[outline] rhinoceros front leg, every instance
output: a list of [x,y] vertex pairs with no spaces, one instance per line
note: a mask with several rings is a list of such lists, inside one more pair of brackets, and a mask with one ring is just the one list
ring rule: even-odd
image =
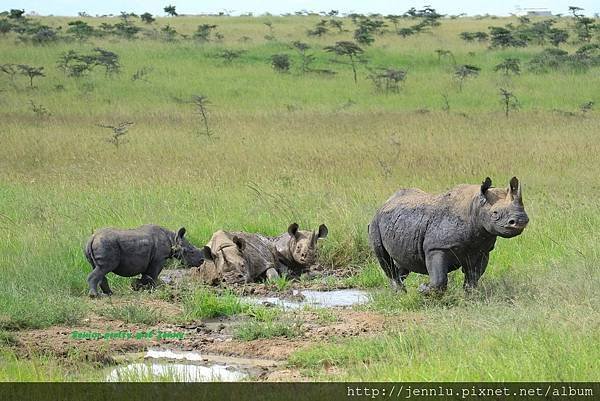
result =
[[134,291],[139,291],[140,289],[147,288],[151,287],[150,288],[155,286],[155,280],[154,280],[149,276],[145,274],[142,274],[141,278],[137,278],[132,282],[131,286]]
[[280,276],[276,269],[272,267],[266,270],[266,276],[267,280],[274,280],[279,278]]
[[463,272],[465,276],[463,287],[466,292],[469,292],[477,287],[478,281],[485,271],[489,261],[489,252],[482,252],[472,260],[468,259],[464,264],[462,268]]
[[146,272],[142,274],[141,281],[143,285],[150,285],[151,287],[155,287],[160,273],[162,270],[166,260],[157,261],[152,263],[149,267]]
[[426,295],[432,293],[440,293],[446,291],[448,279],[447,276],[449,267],[452,263],[453,258],[446,253],[446,251],[440,250],[435,250],[426,252],[426,266],[429,277],[429,284],[421,284],[419,291]]

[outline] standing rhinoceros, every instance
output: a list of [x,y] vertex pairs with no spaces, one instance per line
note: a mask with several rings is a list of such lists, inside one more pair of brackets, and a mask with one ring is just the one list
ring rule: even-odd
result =
[[88,241],[84,251],[87,259],[93,268],[87,279],[89,286],[89,294],[94,297],[98,295],[97,286],[100,285],[102,292],[108,295],[112,294],[105,275],[110,272],[126,277],[132,277],[142,273],[142,283],[155,283],[167,259],[172,258],[178,259],[190,266],[197,266],[201,264],[204,258],[203,252],[189,243],[184,237],[186,230],[182,226],[177,233],[156,225],[144,225],[135,229],[123,229],[105,228],[97,230]]
[[369,227],[369,241],[381,266],[395,289],[404,289],[403,281],[411,271],[429,275],[429,284],[420,286],[420,292],[428,293],[433,290],[444,291],[447,285],[447,273],[461,267],[465,276],[464,287],[467,291],[475,286],[488,265],[489,253],[493,249],[497,236],[508,238],[521,234],[529,221],[522,202],[521,186],[517,178],[512,178],[507,189],[491,187],[492,183],[489,177],[480,185],[460,185],[442,194],[432,195],[417,189],[400,189],[378,210]]

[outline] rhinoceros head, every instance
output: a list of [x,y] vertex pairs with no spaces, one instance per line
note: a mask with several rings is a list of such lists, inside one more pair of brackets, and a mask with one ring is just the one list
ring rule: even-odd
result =
[[522,198],[521,186],[518,179],[514,177],[510,180],[508,188],[491,188],[492,183],[489,176],[481,185],[479,217],[484,228],[491,234],[507,238],[513,237],[521,234],[528,223],[529,219],[525,211]]
[[186,230],[183,226],[178,231],[175,237],[171,250],[173,256],[189,266],[198,266],[203,263],[204,258],[204,254],[202,250],[189,243],[184,237]]
[[303,230],[299,230],[298,224],[294,223],[288,227],[288,233],[290,236],[290,241],[288,247],[292,257],[295,262],[301,265],[306,266],[312,265],[316,261],[317,240],[319,239],[326,238],[328,234],[328,229],[326,225],[322,224],[319,227],[318,232]]
[[212,242],[212,248],[208,245],[203,247],[204,261],[203,266],[210,270],[215,270],[222,279],[231,283],[241,282],[245,282],[247,274],[246,263],[243,253],[246,244],[243,238],[234,235],[232,238],[217,236],[217,241]]

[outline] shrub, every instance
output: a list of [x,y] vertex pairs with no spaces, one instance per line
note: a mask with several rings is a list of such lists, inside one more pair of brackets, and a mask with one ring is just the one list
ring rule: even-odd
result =
[[151,13],[146,12],[146,13],[141,14],[140,17],[143,22],[147,24],[150,24],[154,22],[155,20]]
[[274,69],[278,72],[285,73],[283,72],[288,72],[291,66],[291,63],[289,55],[279,53],[281,54],[275,54],[271,56],[271,64]]

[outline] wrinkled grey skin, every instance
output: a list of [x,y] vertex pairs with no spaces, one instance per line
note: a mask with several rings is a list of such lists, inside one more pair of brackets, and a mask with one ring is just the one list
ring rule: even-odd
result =
[[[276,237],[269,237],[259,234],[240,232],[218,232],[213,235],[213,239],[222,235],[219,240],[221,249],[213,249],[208,245],[204,247],[205,261],[199,271],[199,275],[205,282],[214,285],[220,282],[225,282],[231,284],[255,282],[262,278],[274,279],[284,274],[299,273],[304,269],[310,267],[316,261],[316,251],[317,239],[327,237],[328,231],[326,225],[321,225],[318,232],[299,230],[297,224],[293,223],[288,227],[288,232]],[[225,244],[225,249],[221,246]]]
[[273,243],[275,250],[277,259],[280,265],[279,270],[280,273],[287,273],[289,268],[293,274],[299,274],[304,270],[308,268],[315,263],[316,259],[317,244],[317,240],[326,238],[328,234],[328,229],[325,224],[321,224],[317,232],[305,230],[299,230],[298,224],[292,223],[288,228],[287,232],[276,237],[268,238]]
[[523,205],[521,187],[517,178],[512,178],[507,189],[493,188],[489,177],[480,185],[460,185],[443,194],[433,195],[417,189],[402,189],[395,193],[378,211],[369,226],[369,241],[381,266],[395,289],[404,289],[403,282],[410,272],[429,274],[430,282],[419,289],[422,293],[443,292],[447,285],[447,274],[461,267],[465,276],[464,287],[467,291],[477,286],[478,280],[485,271],[497,237],[510,238],[521,234],[529,221]]
[[155,283],[167,259],[176,258],[189,266],[197,266],[201,264],[204,258],[203,251],[192,245],[184,238],[185,228],[180,228],[177,233],[156,225],[144,225],[134,229],[123,229],[105,228],[97,230],[88,241],[84,250],[87,259],[93,268],[87,279],[89,286],[89,295],[93,297],[98,296],[97,288],[99,284],[103,293],[107,295],[112,294],[106,278],[107,273],[112,272],[120,276],[132,277],[142,273],[142,279],[138,280],[138,284],[151,284]]
[[204,247],[205,265],[206,269],[209,263],[214,263],[216,267],[216,271],[219,277],[212,280],[215,284],[219,281],[231,284],[249,283],[255,281],[264,276],[268,270],[275,269],[277,263],[272,245],[268,238],[259,234],[253,234],[242,232],[223,232],[230,239],[234,245],[219,251],[211,249],[208,245]]

